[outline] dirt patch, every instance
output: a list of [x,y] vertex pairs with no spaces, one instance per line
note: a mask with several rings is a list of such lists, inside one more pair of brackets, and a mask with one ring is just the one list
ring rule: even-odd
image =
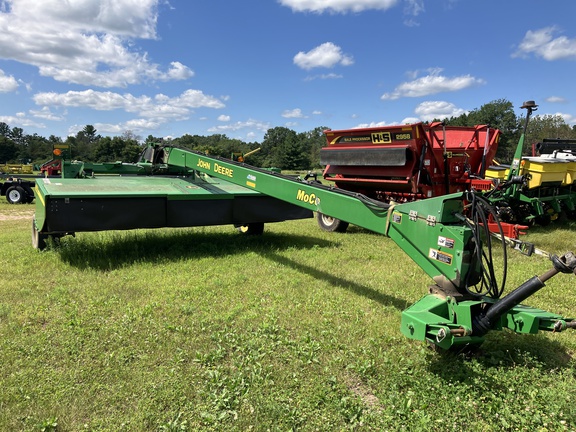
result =
[[34,210],[15,210],[17,211],[4,212],[6,211],[0,212],[0,221],[22,220],[27,219],[32,219],[34,215]]
[[382,407],[379,400],[373,393],[369,387],[362,382],[359,378],[353,376],[347,375],[345,378],[345,383],[349,390],[357,396],[361,398],[364,404],[370,409],[378,411],[382,411]]

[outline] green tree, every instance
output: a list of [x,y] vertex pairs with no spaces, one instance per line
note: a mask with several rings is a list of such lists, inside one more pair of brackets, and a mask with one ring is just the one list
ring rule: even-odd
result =
[[86,125],[82,130],[77,133],[75,137],[68,137],[67,143],[72,145],[73,154],[76,159],[87,161],[93,161],[95,157],[94,153],[96,145],[102,137],[96,133],[98,132],[93,125]]
[[0,122],[0,136],[9,137],[11,137],[11,131],[9,125],[3,122]]
[[31,135],[26,135],[27,147],[29,159],[36,164],[40,164],[47,161],[47,160],[51,159],[52,147],[53,146],[52,142],[44,137],[37,134]]
[[531,154],[532,150],[531,147],[533,143],[542,142],[542,140],[547,138],[552,139],[576,139],[576,131],[567,124],[562,116],[558,115],[536,115],[530,119],[526,133],[526,136],[524,150],[524,154]]
[[321,127],[317,127],[310,131],[299,134],[299,138],[302,142],[303,151],[308,153],[309,161],[309,167],[304,169],[315,168],[321,168],[320,161],[320,149],[326,145],[326,138],[323,132],[329,128],[322,126]]
[[17,157],[18,153],[18,147],[11,139],[4,135],[0,135],[0,163],[7,163],[16,162]]
[[136,161],[142,150],[142,148],[135,139],[120,137],[102,137],[95,146],[94,155],[95,161],[100,162],[111,162],[115,161],[132,162]]
[[262,156],[264,166],[270,167],[274,166],[283,169],[288,169],[283,166],[292,156],[285,153],[288,151],[292,152],[296,138],[296,132],[286,127],[276,127],[270,129],[265,133],[262,145],[261,158]]
[[158,137],[154,137],[153,135],[148,135],[144,143],[146,145],[150,144],[154,144],[163,142],[163,139]]

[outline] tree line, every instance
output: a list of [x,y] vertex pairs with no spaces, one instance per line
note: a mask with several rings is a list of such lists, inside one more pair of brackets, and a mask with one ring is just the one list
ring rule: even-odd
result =
[[[87,125],[74,136],[69,136],[65,139],[52,135],[47,138],[36,134],[25,134],[23,129],[0,122],[0,164],[9,163],[30,163],[39,165],[51,159],[53,145],[58,144],[66,144],[71,146],[73,159],[89,162],[111,162],[115,161],[134,162],[147,144],[164,142],[176,146],[204,152],[213,156],[230,157],[235,153],[245,154],[255,151],[247,157],[246,162],[252,165],[262,167],[275,167],[285,170],[306,170],[320,168],[320,150],[326,143],[323,131],[329,128],[322,125],[306,132],[298,132],[286,127],[273,127],[266,132],[261,143],[230,138],[223,134],[206,136],[185,134],[179,138],[163,139],[149,135],[145,140],[129,131],[115,137],[101,136],[92,125]],[[525,117],[516,115],[512,103],[504,99],[499,99],[486,104],[468,113],[459,116],[436,120],[452,126],[472,126],[483,124],[499,129],[501,133],[497,156],[502,162],[509,162],[512,158],[524,126]],[[527,132],[524,154],[531,154],[531,144],[547,138],[576,139],[576,126],[569,126],[560,115],[536,115],[531,118]]]

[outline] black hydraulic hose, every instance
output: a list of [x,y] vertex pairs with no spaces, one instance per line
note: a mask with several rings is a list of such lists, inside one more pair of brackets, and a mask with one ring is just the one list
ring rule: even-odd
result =
[[491,307],[485,315],[475,318],[472,325],[474,335],[479,336],[486,334],[503,315],[529,297],[545,286],[544,283],[538,276],[534,276],[508,295],[497,302]]
[[[461,219],[466,223],[473,233],[474,257],[478,261],[480,281],[478,282],[471,280],[474,273],[470,271],[466,276],[465,283],[465,288],[467,292],[475,296],[480,295],[485,295],[495,298],[499,298],[504,290],[507,276],[507,255],[506,246],[502,229],[494,210],[487,200],[475,193],[470,192],[466,195],[466,199],[470,202],[470,215],[471,223],[465,218]],[[501,240],[502,251],[503,255],[503,266],[502,273],[499,285],[494,269],[493,261],[492,246],[490,231],[488,227],[488,219],[487,214],[492,214],[493,218],[497,223]],[[481,286],[477,286],[479,282]]]
[[576,258],[573,253],[569,252],[562,257],[553,256],[551,259],[553,263],[554,267],[539,277],[535,276],[524,283],[509,294],[491,306],[486,313],[475,318],[472,324],[472,331],[474,335],[481,336],[487,333],[500,319],[505,314],[513,308],[545,286],[545,282],[560,272],[565,273],[574,273],[576,266]]

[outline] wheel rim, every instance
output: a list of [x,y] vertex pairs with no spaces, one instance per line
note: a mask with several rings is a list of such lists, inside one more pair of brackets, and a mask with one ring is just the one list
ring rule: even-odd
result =
[[16,202],[20,200],[21,199],[21,195],[17,190],[13,190],[9,192],[9,199],[14,202]]
[[328,226],[333,225],[335,221],[335,218],[329,216],[323,215],[321,217],[323,223]]

